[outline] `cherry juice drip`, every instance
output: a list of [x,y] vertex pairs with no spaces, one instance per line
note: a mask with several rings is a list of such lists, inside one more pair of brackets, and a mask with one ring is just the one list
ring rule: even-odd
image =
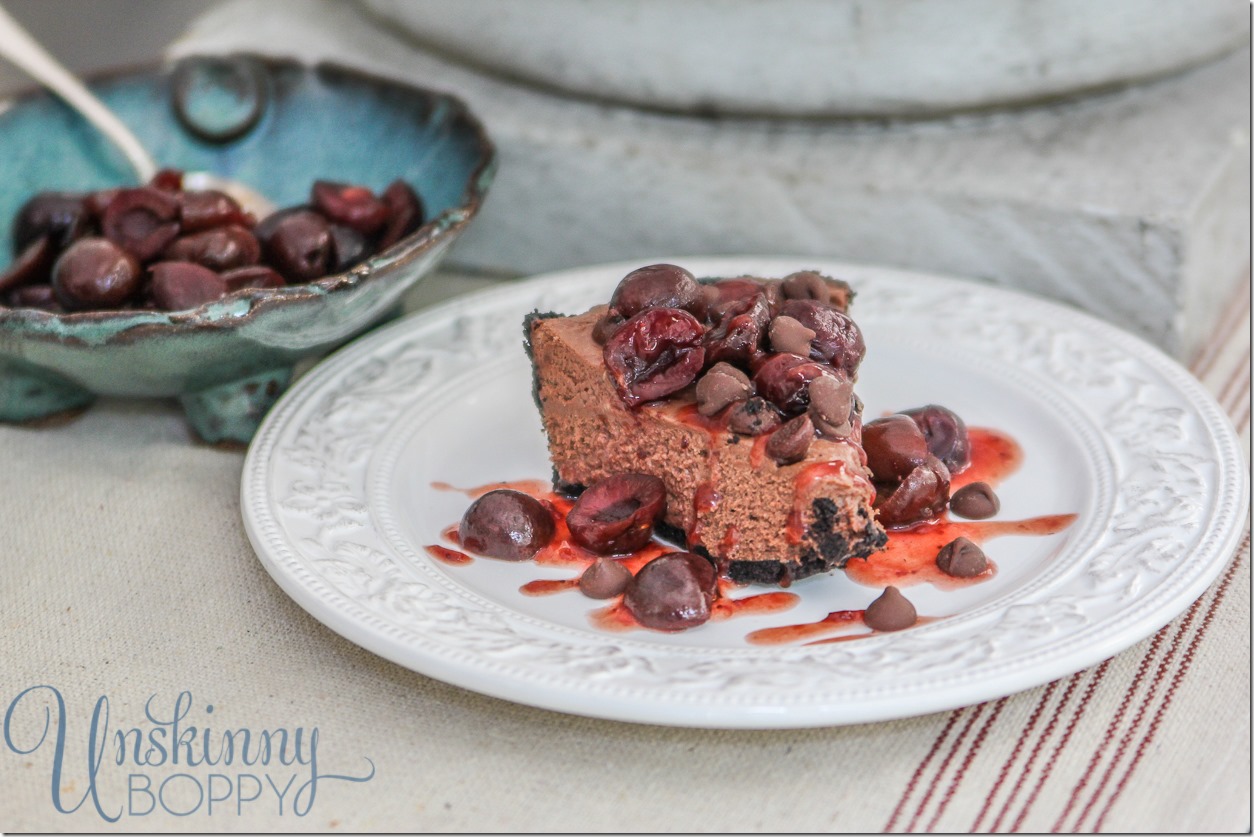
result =
[[959,537],[964,537],[977,544],[1003,535],[1051,535],[1066,529],[1077,517],[1073,514],[1060,514],[1013,521],[954,521],[943,517],[935,522],[925,523],[908,530],[889,531],[888,547],[864,560],[852,559],[845,568],[846,576],[856,582],[872,587],[882,588],[891,585],[900,587],[929,582],[942,589],[951,589],[985,581],[995,575],[996,569],[991,559],[985,572],[971,578],[956,578],[943,573],[936,565],[936,556],[942,547]]
[[451,565],[463,565],[471,563],[474,559],[469,555],[460,551],[451,549],[440,545],[426,545],[424,548],[427,553],[443,563]]
[[864,624],[864,610],[840,610],[828,614],[824,619],[811,623],[788,625],[761,629],[747,634],[746,641],[756,645],[766,645],[787,644],[828,633],[847,630]]

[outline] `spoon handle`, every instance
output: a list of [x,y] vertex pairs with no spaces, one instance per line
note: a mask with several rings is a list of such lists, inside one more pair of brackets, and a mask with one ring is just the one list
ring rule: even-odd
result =
[[39,42],[0,5],[0,54],[58,95],[103,133],[125,156],[133,168],[141,183],[147,183],[157,171],[157,165],[152,157],[125,124],[84,86],[82,82],[45,50]]

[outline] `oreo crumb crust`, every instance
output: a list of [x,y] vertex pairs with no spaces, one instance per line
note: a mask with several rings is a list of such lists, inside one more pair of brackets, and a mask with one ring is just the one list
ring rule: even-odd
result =
[[887,545],[887,534],[876,526],[870,515],[863,509],[857,510],[862,527],[850,526],[846,532],[835,503],[830,498],[816,498],[811,505],[813,521],[806,531],[799,562],[765,561],[732,561],[728,563],[727,574],[732,581],[739,583],[759,583],[786,586],[793,581],[817,574],[843,568],[854,558],[864,559]]

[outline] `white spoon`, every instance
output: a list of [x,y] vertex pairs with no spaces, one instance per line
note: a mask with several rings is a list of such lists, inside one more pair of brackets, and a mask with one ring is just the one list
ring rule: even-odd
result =
[[[141,183],[148,183],[159,169],[158,164],[126,125],[73,74],[44,49],[42,45],[0,5],[0,54],[60,97],[92,124],[119,149],[129,162]],[[229,195],[260,220],[274,211],[274,205],[251,188],[241,183],[204,172],[187,172],[183,180],[185,188],[219,190]]]

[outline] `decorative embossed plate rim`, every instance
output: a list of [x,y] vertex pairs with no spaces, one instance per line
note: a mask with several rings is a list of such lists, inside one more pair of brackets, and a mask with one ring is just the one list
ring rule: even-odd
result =
[[242,479],[242,514],[248,534],[266,570],[306,611],[351,641],[413,670],[486,694],[559,711],[629,721],[705,727],[783,728],[877,721],[949,709],[1032,687],[1103,660],[1161,627],[1204,591],[1232,555],[1248,501],[1248,480],[1236,435],[1217,404],[1183,368],[1142,341],[1078,311],[1021,294],[951,278],[825,260],[743,257],[670,259],[702,275],[780,275],[811,267],[849,279],[859,293],[853,313],[864,327],[892,322],[922,354],[943,345],[974,372],[1005,375],[1004,396],[1056,404],[1095,483],[1059,558],[1029,582],[978,608],[911,630],[832,646],[712,648],[695,631],[681,641],[654,642],[646,631],[623,635],[574,630],[520,612],[506,597],[481,596],[406,547],[388,500],[400,450],[430,413],[422,404],[449,395],[465,376],[521,342],[521,316],[533,309],[573,312],[605,299],[619,277],[648,259],[555,273],[454,300],[361,339],[310,371],[274,407],[250,447]]

